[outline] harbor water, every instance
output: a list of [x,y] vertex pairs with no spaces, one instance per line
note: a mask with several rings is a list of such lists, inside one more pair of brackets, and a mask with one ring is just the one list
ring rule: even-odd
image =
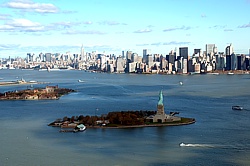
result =
[[[7,166],[46,165],[86,165],[93,166],[97,165],[118,166],[136,165],[141,166],[192,165],[250,165],[250,122],[250,98],[249,89],[250,75],[149,75],[93,73],[75,70],[46,71],[24,70],[0,70],[1,81],[11,81],[23,78],[27,81],[47,82],[44,84],[33,84],[34,88],[49,85],[58,85],[63,88],[72,88],[78,92],[66,95],[57,100],[11,101],[0,101],[0,142],[1,146],[0,157],[1,165]],[[83,115],[102,115],[112,111],[143,110],[156,110],[160,90],[163,90],[165,112],[175,111],[180,113],[178,116],[196,118],[196,123],[190,125],[120,129],[88,129],[83,132],[75,133],[60,133],[58,128],[46,126],[51,122],[59,118]],[[21,89],[30,88],[30,84],[22,85],[0,86],[0,93]],[[233,105],[239,105],[245,108],[241,111],[231,110]]]

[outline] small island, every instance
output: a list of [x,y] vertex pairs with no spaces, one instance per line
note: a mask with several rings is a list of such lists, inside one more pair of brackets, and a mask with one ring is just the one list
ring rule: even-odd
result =
[[56,86],[47,86],[44,88],[35,88],[22,90],[10,91],[2,93],[0,93],[0,100],[53,100],[58,99],[62,96],[69,93],[74,92],[76,91],[72,89],[63,88],[59,88],[58,85]]
[[159,95],[159,100],[157,106],[157,111],[124,111],[110,112],[106,115],[98,116],[88,116],[90,115],[84,116],[83,115],[77,116],[73,116],[70,118],[66,116],[62,119],[58,119],[47,125],[50,126],[63,128],[65,129],[59,130],[62,132],[75,131],[73,130],[67,130],[66,128],[76,128],[79,124],[84,125],[88,128],[123,128],[144,127],[148,127],[169,126],[186,125],[195,123],[195,118],[188,118],[176,116],[180,112],[171,112],[167,115],[164,110],[163,99],[163,95],[162,90]]

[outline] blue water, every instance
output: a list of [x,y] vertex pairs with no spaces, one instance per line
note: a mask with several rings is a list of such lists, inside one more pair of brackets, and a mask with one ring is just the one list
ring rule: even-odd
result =
[[[82,71],[62,71],[44,72],[25,70],[0,70],[0,77],[2,81],[15,80],[23,77],[27,81],[34,80],[48,83],[44,85],[34,85],[34,87],[43,87],[47,85],[58,85],[62,87],[76,89],[77,93],[72,93],[54,101],[0,101],[0,119],[2,124],[0,128],[1,133],[0,142],[1,146],[0,157],[1,165],[103,165],[123,166],[128,165],[155,166],[176,165],[250,165],[250,129],[249,119],[250,115],[249,89],[250,75],[216,75],[145,75],[123,74],[90,73]],[[195,118],[197,122],[191,125],[164,127],[157,127],[126,129],[88,129],[82,133],[60,133],[58,128],[50,127],[46,125],[58,118],[82,115],[102,115],[110,111],[143,110],[156,110],[159,90],[163,90],[165,111],[180,111],[180,116]],[[27,84],[17,86],[0,86],[0,92],[26,88]],[[231,110],[231,105],[240,105],[244,107],[245,111],[235,111]],[[189,147],[179,147],[182,142],[193,145]],[[78,83],[79,79],[84,80],[84,83]],[[182,81],[183,85],[178,84]]]

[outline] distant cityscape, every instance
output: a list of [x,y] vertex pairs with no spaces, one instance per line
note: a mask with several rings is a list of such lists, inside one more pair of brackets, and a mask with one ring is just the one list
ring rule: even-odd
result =
[[242,71],[246,72],[250,69],[249,65],[250,57],[249,59],[250,49],[249,50],[249,54],[235,54],[232,43],[225,48],[225,52],[219,52],[215,44],[206,44],[204,52],[202,49],[194,49],[193,54],[189,55],[188,47],[180,47],[170,51],[168,55],[156,54],[152,54],[151,49],[142,49],[142,56],[132,51],[122,51],[120,55],[117,56],[113,54],[98,53],[95,51],[90,52],[85,52],[83,46],[79,49],[79,53],[75,54],[68,52],[64,54],[58,53],[41,53],[37,55],[28,52],[26,58],[17,57],[15,58],[4,58],[0,59],[0,69],[23,69],[46,70],[75,69],[76,70],[90,70],[96,72],[123,73],[154,73],[177,74],[190,74],[209,73],[225,71],[231,72]]

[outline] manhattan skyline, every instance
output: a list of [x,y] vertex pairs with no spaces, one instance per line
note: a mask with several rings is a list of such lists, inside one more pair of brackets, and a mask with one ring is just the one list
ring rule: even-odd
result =
[[189,1],[181,0],[177,1],[169,0],[139,0],[135,1],[129,0],[124,1],[106,0],[82,1],[74,3],[70,1],[62,1],[52,0],[48,1],[32,0],[7,0],[1,1],[0,22],[0,58],[10,57],[16,56],[25,57],[28,52],[34,53],[37,55],[41,52],[64,53],[68,52],[75,53],[80,53],[80,48],[82,45],[87,52],[97,51],[103,53],[120,55],[123,50],[130,50],[142,55],[142,49],[151,49],[152,53],[166,54],[178,47],[189,47],[189,54],[193,54],[193,49],[200,48],[204,51],[206,44],[215,44],[218,48],[218,52],[225,52],[225,48],[229,43],[233,43],[235,53],[249,54],[249,48],[248,39],[250,36],[250,23],[249,14],[250,0],[228,1],[217,1],[213,0],[207,1],[193,0]]

